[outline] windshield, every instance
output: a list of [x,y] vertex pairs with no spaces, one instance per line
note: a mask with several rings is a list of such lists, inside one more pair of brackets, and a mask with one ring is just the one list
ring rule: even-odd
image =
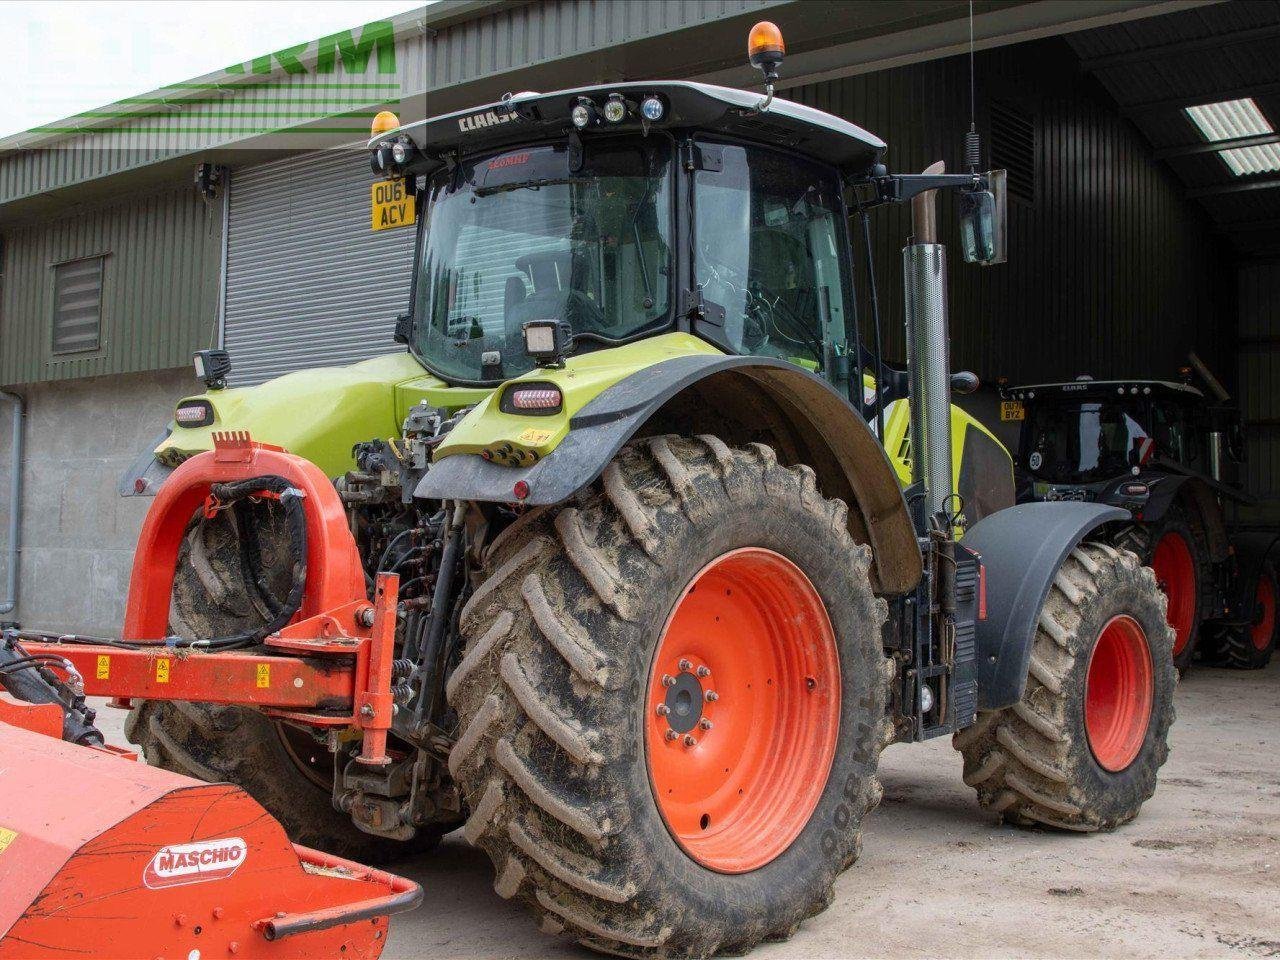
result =
[[706,299],[725,308],[724,338],[733,352],[786,358],[812,368],[822,368],[828,343],[837,355],[848,349],[845,319],[846,249],[839,181],[832,171],[796,157],[759,147],[706,144],[700,148],[715,159],[696,174],[695,211],[695,275]]
[[1145,463],[1153,453],[1153,444],[1147,430],[1137,420],[1143,414],[1134,406],[1092,401],[1036,404],[1028,410],[1023,456],[1027,469],[1040,480],[1063,483],[1086,483],[1104,480],[1124,474],[1135,464]]
[[534,365],[523,349],[522,324],[532,320],[556,319],[569,324],[578,348],[623,339],[660,323],[668,315],[671,283],[671,181],[669,141],[653,136],[642,141],[589,144],[581,168],[572,171],[566,144],[513,150],[465,164],[429,184],[420,268],[416,279],[414,349],[429,368],[448,379],[494,382],[526,372]]

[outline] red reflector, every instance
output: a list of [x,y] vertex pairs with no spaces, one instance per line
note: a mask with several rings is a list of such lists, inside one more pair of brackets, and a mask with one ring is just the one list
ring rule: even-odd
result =
[[137,477],[134,482],[134,488],[136,493],[140,494],[145,492],[147,487],[147,483],[145,479],[141,477]]
[[555,409],[561,405],[562,397],[559,389],[549,388],[520,388],[512,390],[510,397],[511,404],[514,409],[535,410]]
[[514,484],[513,491],[514,496],[519,500],[524,500],[530,495],[530,487],[527,481],[523,480],[519,480]]
[[978,595],[978,603],[977,620],[983,620],[987,619],[987,584],[985,564],[979,563],[979,570]]

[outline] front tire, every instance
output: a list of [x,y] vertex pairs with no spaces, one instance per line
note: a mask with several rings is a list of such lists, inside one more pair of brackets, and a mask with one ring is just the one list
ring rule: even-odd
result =
[[869,551],[848,535],[845,504],[822,498],[807,467],[781,467],[767,446],[733,451],[716,438],[659,438],[626,447],[594,488],[575,503],[534,520],[494,550],[488,574],[462,613],[465,654],[448,682],[448,696],[459,717],[459,735],[448,762],[472,812],[463,832],[494,861],[499,895],[524,899],[548,932],[562,932],[598,950],[628,955],[695,956],[745,952],[764,939],[783,939],[831,901],[834,878],[858,857],[861,818],[881,799],[875,765],[890,732],[884,709],[891,670],[880,639],[888,608],[871,593]]
[[1131,553],[1103,544],[1084,544],[1074,549],[1059,571],[1042,610],[1032,649],[1029,674],[1021,701],[1011,707],[980,714],[976,724],[954,735],[953,743],[964,757],[964,781],[976,790],[980,804],[1013,824],[1087,831],[1111,829],[1134,818],[1155,789],[1158,771],[1168,756],[1167,734],[1174,717],[1173,694],[1178,679],[1171,654],[1174,633],[1165,620],[1165,602],[1152,572]]

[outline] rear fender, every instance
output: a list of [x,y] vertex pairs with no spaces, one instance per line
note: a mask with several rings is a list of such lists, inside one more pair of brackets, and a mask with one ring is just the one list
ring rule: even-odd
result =
[[[593,482],[632,437],[670,430],[696,433],[709,408],[731,411],[766,435],[784,438],[793,450],[779,449],[780,460],[811,465],[824,493],[848,503],[850,528],[855,538],[872,546],[878,587],[884,593],[901,593],[913,588],[921,576],[921,558],[906,503],[883,448],[854,408],[823,380],[793,364],[769,358],[695,354],[662,360],[629,375],[596,395],[572,416],[567,433],[554,449],[534,465],[522,467],[500,465],[473,453],[454,453],[435,462],[414,492],[421,498],[516,503],[515,485],[522,480],[528,487],[525,505],[540,506],[564,502]],[[709,431],[717,432],[713,416]]]
[[1011,507],[985,517],[966,532],[963,544],[981,556],[985,575],[986,617],[976,623],[978,709],[993,710],[1009,706],[1022,699],[1038,620],[1053,579],[1068,554],[1094,530],[1107,523],[1128,518],[1129,512],[1116,507],[1084,502],[1036,502]]

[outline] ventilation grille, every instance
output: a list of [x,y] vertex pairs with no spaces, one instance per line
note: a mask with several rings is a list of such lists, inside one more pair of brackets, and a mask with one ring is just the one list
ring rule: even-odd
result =
[[101,315],[104,257],[94,257],[56,265],[54,281],[54,309],[52,339],[52,352],[57,355],[98,350],[101,344]]
[[1032,116],[1006,103],[992,102],[990,106],[990,145],[991,165],[993,169],[1004,169],[1008,171],[1007,188],[1010,197],[1029,204],[1035,202],[1036,171],[1035,122]]

